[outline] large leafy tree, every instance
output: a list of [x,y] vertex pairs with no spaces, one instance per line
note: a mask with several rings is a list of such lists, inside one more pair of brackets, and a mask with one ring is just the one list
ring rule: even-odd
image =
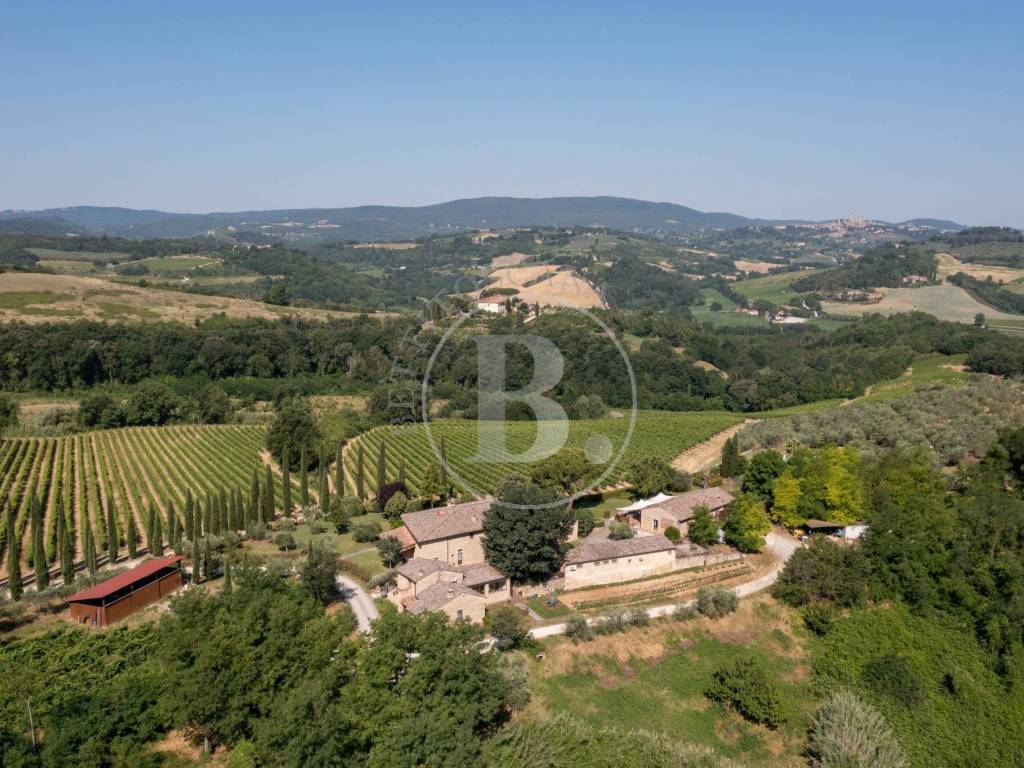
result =
[[764,450],[756,453],[751,457],[743,475],[742,490],[746,492],[754,493],[767,502],[772,498],[772,482],[781,475],[786,465],[781,454],[773,450]]
[[753,494],[744,494],[729,505],[726,521],[723,528],[727,542],[743,552],[758,552],[763,547],[766,535],[772,528],[762,500]]
[[589,462],[584,451],[578,448],[566,448],[538,463],[531,473],[531,481],[538,486],[556,488],[569,497],[568,510],[572,509],[572,495],[584,487],[588,479],[595,475],[595,465]]
[[301,398],[289,398],[280,404],[266,438],[267,446],[276,461],[280,464],[286,459],[291,463],[290,469],[299,469],[303,456],[307,462],[313,461],[318,454],[321,434],[311,407],[307,401]]
[[636,499],[646,498],[668,489],[672,484],[675,478],[675,474],[671,466],[666,462],[653,457],[644,457],[634,462],[626,468],[625,479],[630,485],[630,495]]
[[558,499],[558,492],[553,489],[540,487],[519,477],[509,479],[499,491],[497,500],[484,519],[484,548],[488,561],[501,572],[515,580],[540,580],[553,574],[561,565],[572,524],[571,517],[563,505],[542,506]]

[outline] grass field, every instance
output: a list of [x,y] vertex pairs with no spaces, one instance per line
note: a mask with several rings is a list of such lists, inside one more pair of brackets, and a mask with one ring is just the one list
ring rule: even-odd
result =
[[[80,552],[83,516],[87,516],[102,542],[107,504],[115,510],[122,537],[128,514],[134,516],[139,531],[144,530],[143,517],[151,503],[164,513],[172,502],[180,516],[184,505],[186,489],[199,498],[210,492],[241,490],[248,495],[254,470],[264,471],[260,455],[263,445],[263,428],[255,426],[187,426],[143,427],[99,431],[58,438],[13,438],[0,442],[0,527],[5,552],[9,540],[6,525],[6,510],[13,506],[16,516],[16,535],[22,543],[23,573],[29,572],[27,539],[29,493],[33,493],[44,503],[48,554],[54,551],[58,495],[62,497],[63,513],[77,535],[76,550]],[[279,481],[276,489],[278,507],[281,502]]]
[[[564,639],[548,645],[543,662],[530,662],[531,700],[527,714],[568,713],[595,724],[613,724],[666,734],[680,742],[704,745],[752,767],[774,768],[805,765],[800,753],[815,700],[810,680],[809,656],[804,639],[790,630],[791,614],[767,598],[743,602],[738,613],[717,622],[701,619],[628,631],[574,645]],[[756,656],[766,665],[776,684],[786,721],[776,730],[749,723],[703,696],[714,671],[727,661]]]
[[254,301],[216,296],[208,296],[112,282],[90,277],[33,273],[9,273],[4,275],[0,292],[0,321],[22,320],[29,322],[43,322],[56,319],[131,320],[172,320],[186,322],[209,318],[221,313],[231,317],[277,318],[284,314],[310,319],[322,319],[354,314],[324,310],[277,307]]
[[[940,279],[944,279],[948,276],[961,271],[980,280],[985,280],[991,277],[994,281],[1009,283],[1024,279],[1024,269],[1019,269],[1003,266],[990,266],[977,263],[961,262],[951,254],[941,253],[936,255],[938,260],[938,275]],[[1020,246],[1023,254],[1024,246]]]
[[811,273],[805,270],[772,275],[735,282],[732,287],[739,293],[751,301],[764,300],[779,305],[784,305],[799,294],[793,291],[790,286],[795,281]]
[[601,299],[591,285],[570,270],[559,271],[549,278],[531,285],[532,281],[555,269],[551,266],[540,265],[524,267],[504,267],[495,270],[490,276],[496,280],[486,288],[510,288],[518,290],[517,297],[530,304],[538,303],[542,306],[587,308],[602,307]]
[[188,274],[196,270],[219,261],[210,257],[195,255],[179,255],[177,256],[153,257],[139,260],[131,263],[145,266],[153,275],[173,275]]
[[[483,422],[456,420],[431,421],[431,431],[436,444],[444,438],[448,463],[472,488],[450,477],[458,489],[491,493],[510,474],[529,474],[530,464],[503,461],[496,453],[504,432],[510,453],[526,451],[537,436],[536,423],[527,421],[505,422]],[[634,434],[621,462],[605,481],[604,486],[615,482],[630,461],[646,456],[652,456],[668,461],[691,446],[742,420],[740,415],[722,412],[640,412]],[[418,424],[379,427],[361,436],[347,447],[345,453],[346,470],[350,478],[356,477],[358,446],[364,447],[364,487],[374,492],[377,460],[380,444],[385,443],[388,480],[398,477],[400,461],[404,463],[407,484],[415,491],[426,468],[437,460],[427,438],[424,425]],[[566,446],[586,449],[589,445],[611,458],[623,445],[629,422],[628,417],[572,421]]]
[[933,385],[956,386],[968,383],[978,375],[963,370],[963,366],[967,355],[930,355],[917,358],[905,374],[897,379],[873,385],[870,393],[855,402],[878,402],[895,399],[911,393],[919,387]]

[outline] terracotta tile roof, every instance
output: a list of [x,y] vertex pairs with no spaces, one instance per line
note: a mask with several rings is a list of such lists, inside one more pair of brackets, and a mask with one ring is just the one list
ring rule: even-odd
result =
[[590,536],[581,544],[569,551],[565,559],[565,564],[575,564],[649,554],[662,551],[675,550],[676,545],[664,536],[659,534],[642,536],[638,535],[630,539],[613,540],[601,535]]
[[422,558],[413,558],[401,564],[396,568],[396,572],[413,582],[417,582],[427,576],[442,570],[446,570],[446,564],[438,560]]
[[409,612],[415,614],[440,610],[451,601],[460,596],[467,596],[484,601],[483,596],[466,586],[456,583],[438,583],[430,586],[418,594],[416,598],[408,602],[406,606]]
[[101,599],[108,596],[137,582],[155,574],[166,567],[176,564],[185,559],[184,556],[170,556],[146,561],[133,568],[96,585],[75,594],[68,598],[69,602]]
[[483,528],[483,520],[492,503],[492,499],[488,498],[482,500],[414,512],[405,513],[401,516],[407,530],[417,544],[457,537],[481,532]]
[[735,500],[732,495],[718,487],[712,487],[692,491],[673,497],[647,508],[651,511],[664,514],[673,518],[680,523],[692,518],[695,509],[700,506],[705,506],[711,511],[725,506]]
[[478,563],[480,564],[458,566],[445,568],[445,570],[453,571],[463,575],[463,579],[462,583],[470,587],[480,587],[488,583],[500,580],[504,581],[507,577],[488,563]]
[[415,547],[416,542],[404,525],[397,528],[386,531],[381,534],[382,537],[391,537],[397,539],[401,546],[402,552]]

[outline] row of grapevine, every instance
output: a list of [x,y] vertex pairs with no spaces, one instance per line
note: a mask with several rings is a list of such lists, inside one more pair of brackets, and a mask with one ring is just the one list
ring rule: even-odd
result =
[[[536,422],[485,422],[454,420],[440,420],[430,425],[434,446],[444,442],[447,461],[453,471],[450,480],[457,490],[467,490],[455,475],[462,477],[473,490],[492,493],[510,473],[529,474],[530,464],[505,461],[503,445],[510,455],[527,451],[538,436]],[[616,482],[629,462],[646,457],[668,461],[692,446],[739,422],[741,417],[725,412],[640,412],[622,459],[605,480],[607,485]],[[344,459],[348,476],[356,478],[359,450],[363,450],[363,475],[367,493],[375,492],[379,451],[382,443],[385,447],[387,482],[395,481],[400,463],[404,464],[407,485],[415,492],[428,466],[439,461],[423,424],[378,427],[362,435],[347,446]],[[565,447],[603,450],[613,460],[628,437],[629,418],[570,421]],[[545,436],[543,432],[539,447],[543,447]]]
[[[263,478],[264,427],[255,425],[183,426],[139,427],[91,432],[59,438],[16,438],[0,441],[0,564],[0,575],[6,575],[6,550],[12,538],[20,543],[23,574],[30,572],[27,535],[30,494],[42,500],[45,548],[51,561],[56,549],[57,515],[63,514],[79,558],[82,552],[83,516],[87,516],[99,550],[106,550],[106,509],[114,509],[118,531],[122,537],[130,514],[138,531],[145,530],[146,513],[151,505],[165,514],[171,503],[181,513],[188,492],[198,499],[209,493],[238,489],[248,496],[254,470]],[[282,506],[282,486],[279,473],[275,485],[275,508]],[[292,499],[298,501],[298,473],[291,473]],[[14,510],[15,524],[13,533],[6,530],[7,510]],[[315,495],[316,483],[311,478],[310,486]]]

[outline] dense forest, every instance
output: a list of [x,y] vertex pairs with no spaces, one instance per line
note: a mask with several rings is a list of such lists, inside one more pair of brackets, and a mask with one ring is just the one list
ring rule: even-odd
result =
[[840,267],[810,274],[793,282],[793,290],[801,292],[829,292],[850,289],[863,290],[881,287],[899,287],[905,278],[912,275],[921,276],[935,281],[937,273],[937,260],[934,252],[923,248],[908,246],[886,245],[868,251],[858,259]]
[[[193,327],[167,323],[114,325],[94,322],[37,325],[10,324],[0,327],[0,387],[13,391],[64,391],[111,385],[131,385],[150,378],[189,380],[197,387],[207,380],[222,382],[230,394],[272,397],[275,389],[315,386],[317,391],[357,392],[387,387],[396,360],[421,376],[428,356],[421,350],[433,350],[440,342],[444,327],[419,328],[411,319],[358,317],[321,322],[212,319]],[[678,410],[722,409],[752,411],[861,394],[870,383],[898,376],[916,355],[973,353],[968,362],[978,370],[1015,372],[1024,341],[995,336],[993,332],[919,315],[875,318],[832,332],[808,328],[702,329],[684,317],[652,313],[608,312],[605,319],[615,330],[636,335],[642,342],[629,354],[638,384],[638,404],[643,408]],[[610,406],[627,407],[631,401],[627,375],[619,352],[607,337],[579,324],[577,315],[555,313],[532,325],[515,316],[492,322],[492,333],[541,333],[566,352],[566,369],[553,394],[567,405],[583,395],[598,395]],[[464,411],[475,406],[478,347],[472,335],[456,334],[441,349],[430,377],[436,397],[449,399],[452,411]],[[515,346],[509,357],[509,386],[526,383],[532,374],[530,357]],[[728,377],[694,364],[699,361],[710,362]]]

